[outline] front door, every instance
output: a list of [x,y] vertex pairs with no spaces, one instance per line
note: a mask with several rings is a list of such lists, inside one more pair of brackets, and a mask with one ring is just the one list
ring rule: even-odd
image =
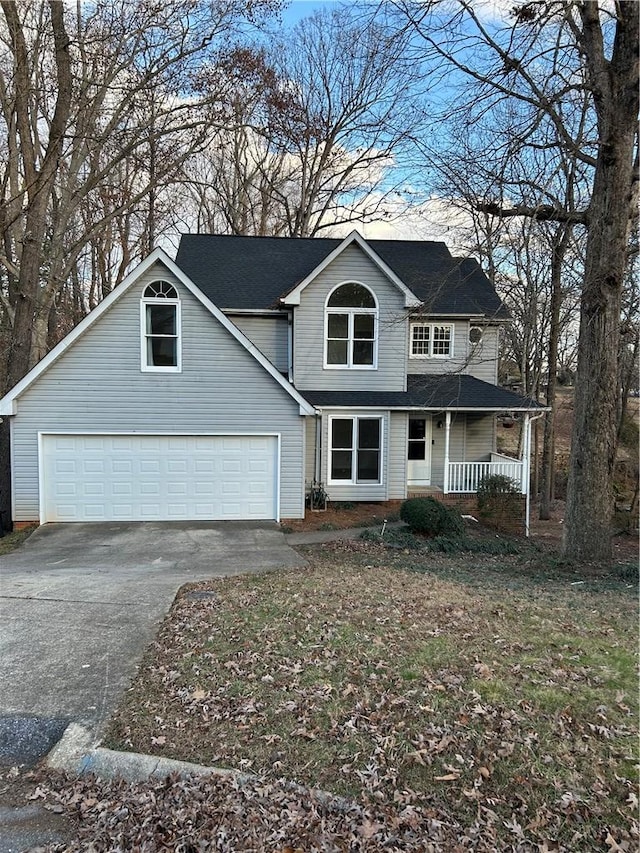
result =
[[408,486],[429,486],[431,478],[431,417],[409,417],[408,443]]

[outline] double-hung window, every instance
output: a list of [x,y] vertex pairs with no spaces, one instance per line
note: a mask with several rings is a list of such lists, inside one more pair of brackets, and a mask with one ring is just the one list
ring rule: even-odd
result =
[[410,327],[410,358],[447,358],[453,356],[453,325],[447,324],[419,323],[412,323]]
[[330,442],[329,482],[339,484],[368,484],[381,482],[382,417],[332,417],[329,423]]
[[377,323],[378,317],[377,304],[374,296],[368,288],[355,282],[342,285],[333,290],[327,301],[325,312],[326,325],[325,340],[325,368],[375,369],[377,357]]
[[180,311],[180,301],[175,287],[166,281],[155,281],[145,288],[141,305],[141,323],[142,327],[141,354],[141,366],[144,371],[156,371],[179,372],[181,368]]

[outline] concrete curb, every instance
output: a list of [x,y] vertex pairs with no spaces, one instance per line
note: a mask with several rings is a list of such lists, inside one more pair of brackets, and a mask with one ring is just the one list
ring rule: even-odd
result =
[[237,771],[203,766],[193,763],[137,753],[120,752],[101,747],[93,742],[90,732],[78,724],[71,723],[58,743],[49,753],[46,761],[47,767],[75,776],[92,774],[104,780],[120,778],[130,782],[137,782],[155,778],[160,779],[174,773],[184,776],[198,776],[215,775],[219,777],[234,778],[240,783],[257,778]]
[[[91,774],[102,780],[122,779],[128,782],[143,782],[152,779],[163,779],[172,774],[177,774],[181,777],[215,777],[219,779],[231,779],[240,787],[261,781],[259,776],[231,769],[211,767],[188,762],[144,754],[120,752],[101,747],[95,744],[89,731],[76,723],[71,723],[58,743],[47,756],[46,765],[50,768],[75,777]],[[279,779],[278,783],[290,791],[312,797],[318,802],[335,810],[345,812],[353,809],[354,803],[340,796],[315,788],[308,788],[291,781]]]

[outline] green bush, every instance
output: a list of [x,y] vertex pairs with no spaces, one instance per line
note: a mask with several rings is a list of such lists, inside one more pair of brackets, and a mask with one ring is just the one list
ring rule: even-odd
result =
[[497,495],[510,494],[517,494],[519,490],[515,481],[511,478],[505,475],[499,474],[494,474],[483,477],[480,481],[478,485],[477,493],[479,502],[481,497],[492,497]]
[[403,502],[400,511],[400,517],[409,527],[414,532],[434,536],[442,534],[460,534],[464,532],[464,524],[460,515],[457,511],[448,507],[431,497],[412,498]]
[[390,549],[419,552],[423,554],[430,553],[450,554],[469,553],[495,555],[509,555],[522,553],[526,546],[512,540],[500,538],[490,539],[475,539],[458,534],[435,536],[427,540],[416,536],[404,528],[388,528],[383,537],[378,529],[367,529],[361,533],[360,538],[367,541],[382,545]]
[[481,516],[487,513],[492,513],[501,508],[507,508],[514,495],[518,495],[519,491],[517,484],[513,479],[505,475],[497,474],[484,476],[478,484],[477,493],[478,509]]

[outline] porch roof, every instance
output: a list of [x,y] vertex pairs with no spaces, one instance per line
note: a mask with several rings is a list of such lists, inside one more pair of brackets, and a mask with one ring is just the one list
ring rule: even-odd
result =
[[546,408],[535,401],[466,374],[430,375],[414,375],[407,376],[407,391],[384,391],[298,390],[316,408],[364,408],[409,409],[481,411],[542,411]]

